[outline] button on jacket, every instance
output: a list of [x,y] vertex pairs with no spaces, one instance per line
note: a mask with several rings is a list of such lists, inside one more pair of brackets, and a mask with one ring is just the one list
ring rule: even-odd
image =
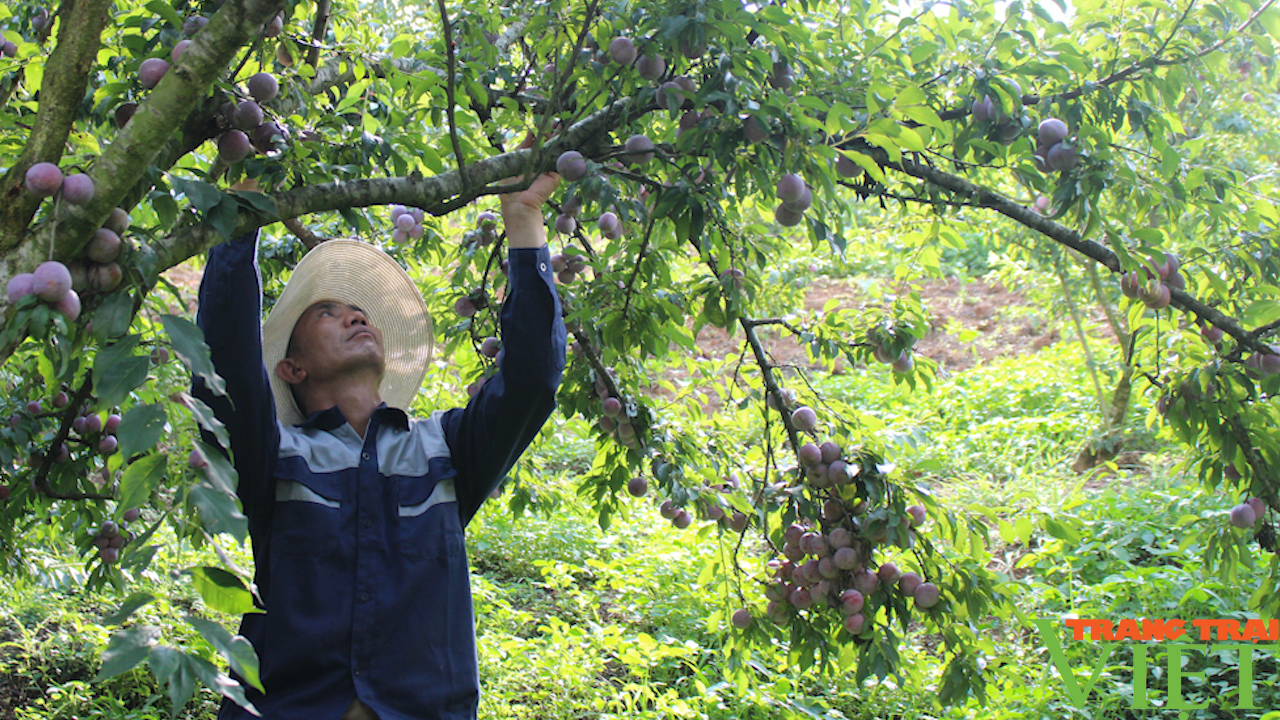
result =
[[[227,426],[253,545],[257,584],[265,613],[246,615],[240,629],[258,651],[265,695],[245,686],[249,698],[267,720],[337,720],[356,696],[385,720],[475,719],[479,694],[474,624],[463,529],[549,417],[564,366],[565,332],[546,247],[509,251],[509,289],[500,314],[504,350],[500,370],[466,406],[415,418],[385,404],[373,414],[363,440],[335,407],[315,413],[294,428],[278,423],[262,358],[261,287],[256,258],[256,234],[212,248],[201,285],[198,318],[217,370],[226,382],[227,396],[214,396],[198,378],[192,392],[211,406]],[[232,702],[224,701],[219,720],[253,717]]]

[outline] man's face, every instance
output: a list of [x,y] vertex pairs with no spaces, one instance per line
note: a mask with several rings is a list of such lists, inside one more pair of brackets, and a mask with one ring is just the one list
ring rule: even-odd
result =
[[320,301],[310,306],[297,321],[290,341],[288,355],[305,369],[309,377],[315,380],[328,379],[343,373],[357,373],[374,369],[380,378],[385,368],[383,340],[382,332],[371,324],[359,308],[335,301]]

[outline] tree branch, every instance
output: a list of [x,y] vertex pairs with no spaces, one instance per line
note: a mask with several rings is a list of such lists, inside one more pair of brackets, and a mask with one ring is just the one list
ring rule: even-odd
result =
[[76,493],[59,493],[53,490],[49,482],[48,477],[62,444],[67,441],[75,418],[79,413],[90,393],[92,386],[92,371],[86,373],[83,383],[73,396],[63,414],[63,419],[59,429],[42,459],[35,476],[32,480],[32,487],[38,492],[53,499],[76,500],[106,500],[114,498],[114,494]]
[[[969,200],[979,206],[991,209],[1105,266],[1115,274],[1123,271],[1118,256],[1108,248],[1096,242],[1084,239],[1078,232],[1051,220],[997,192],[923,163],[906,158],[899,162],[893,162],[884,150],[862,142],[857,147],[846,147],[872,157],[880,165],[929,182]],[[1240,325],[1236,320],[1216,309],[1206,305],[1184,291],[1170,288],[1173,306],[1195,315],[1203,322],[1215,325],[1234,338],[1245,348],[1261,350],[1263,345],[1252,332]]]
[[331,0],[317,0],[311,47],[308,52],[306,62],[313,67],[318,66],[320,49],[324,38],[331,9]]
[[449,127],[449,135],[454,152],[460,175],[463,181],[465,190],[467,181],[466,164],[459,137],[455,113],[456,104],[455,95],[456,74],[457,70],[452,28],[449,17],[445,0],[436,0],[440,12],[443,31],[447,62],[446,83],[447,103],[446,110]]
[[89,76],[97,57],[102,32],[109,16],[110,0],[83,0],[73,3],[65,3],[59,13],[62,17],[57,42],[44,66],[46,70],[39,91],[40,100],[35,121],[22,153],[0,182],[0,254],[22,243],[27,228],[43,199],[24,191],[25,173],[34,164],[40,162],[58,163],[72,128],[75,115],[85,94]]

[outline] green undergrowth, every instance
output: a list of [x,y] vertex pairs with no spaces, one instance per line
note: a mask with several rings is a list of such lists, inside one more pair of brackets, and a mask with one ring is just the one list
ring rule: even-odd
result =
[[[861,399],[902,473],[988,525],[992,568],[1006,575],[1023,622],[978,621],[988,678],[986,702],[943,709],[933,701],[945,663],[934,637],[918,630],[909,637],[902,674],[858,686],[849,673],[800,671],[793,665],[783,636],[754,644],[748,656],[732,655],[727,615],[736,607],[764,605],[751,580],[723,585],[709,563],[758,570],[765,557],[701,521],[681,532],[659,517],[652,498],[626,499],[605,532],[576,488],[595,448],[585,423],[558,419],[539,453],[542,502],[534,512],[513,515],[507,502],[488,502],[468,530],[482,685],[481,718],[587,718],[936,718],[1179,717],[1171,710],[1130,711],[1132,650],[1123,647],[1103,661],[1098,645],[1068,641],[1063,617],[1248,617],[1246,598],[1235,588],[1255,586],[1262,570],[1247,566],[1259,551],[1248,533],[1226,529],[1247,551],[1234,579],[1207,574],[1197,560],[1203,548],[1185,541],[1186,528],[1223,521],[1232,499],[1207,494],[1182,473],[1143,423],[1145,400],[1137,394],[1127,429],[1131,448],[1146,451],[1142,472],[1117,471],[1086,483],[1067,469],[1083,435],[1096,422],[1096,405],[1077,347],[1064,343],[1036,353],[995,361],[936,381],[931,391],[906,394],[879,367],[818,379],[821,392]],[[123,600],[111,591],[90,597],[78,591],[83,562],[57,550],[72,547],[71,539],[52,537],[37,549],[48,554],[41,574],[0,584],[0,716],[10,708],[18,719],[169,718],[169,708],[145,667],[95,684],[100,653],[112,631],[96,622]],[[237,619],[207,611],[179,569],[195,564],[218,565],[217,556],[208,548],[157,559],[129,588],[158,596],[130,621],[160,626],[164,642],[216,659],[216,655],[182,618],[188,614],[215,619],[234,629]],[[1032,619],[1050,618],[1081,679],[1100,661],[1102,672],[1085,711],[1072,707]],[[1207,671],[1204,680],[1184,683],[1184,695],[1193,700],[1234,703],[1235,667],[1199,656],[1187,667]],[[1258,706],[1280,704],[1274,661],[1255,667]],[[180,717],[210,720],[218,703],[203,689]],[[1152,672],[1151,697],[1164,703],[1169,680]],[[247,548],[230,547],[228,557],[244,567],[250,564]],[[1052,534],[1043,518],[1056,519]]]

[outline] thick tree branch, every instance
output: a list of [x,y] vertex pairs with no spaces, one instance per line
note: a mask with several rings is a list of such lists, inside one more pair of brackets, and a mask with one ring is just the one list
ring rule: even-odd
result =
[[103,151],[88,172],[98,189],[92,201],[82,206],[62,204],[55,222],[47,223],[32,234],[17,233],[17,239],[28,238],[0,260],[0,277],[7,278],[17,273],[33,269],[43,257],[40,248],[47,248],[55,228],[54,257],[65,260],[77,255],[110,212],[138,182],[178,127],[195,107],[207,97],[209,88],[227,67],[239,48],[259,33],[264,22],[281,9],[284,0],[228,0],[205,28],[196,34],[181,61],[171,68],[143,101],[129,122]]
[[0,182],[0,254],[17,246],[25,235],[26,229],[41,203],[41,199],[23,190],[26,170],[38,162],[58,163],[72,128],[75,113],[85,95],[89,74],[96,60],[102,32],[108,18],[111,4],[110,0],[80,0],[62,5],[58,41],[45,64],[46,71],[39,91],[40,101],[35,121],[22,154]]

